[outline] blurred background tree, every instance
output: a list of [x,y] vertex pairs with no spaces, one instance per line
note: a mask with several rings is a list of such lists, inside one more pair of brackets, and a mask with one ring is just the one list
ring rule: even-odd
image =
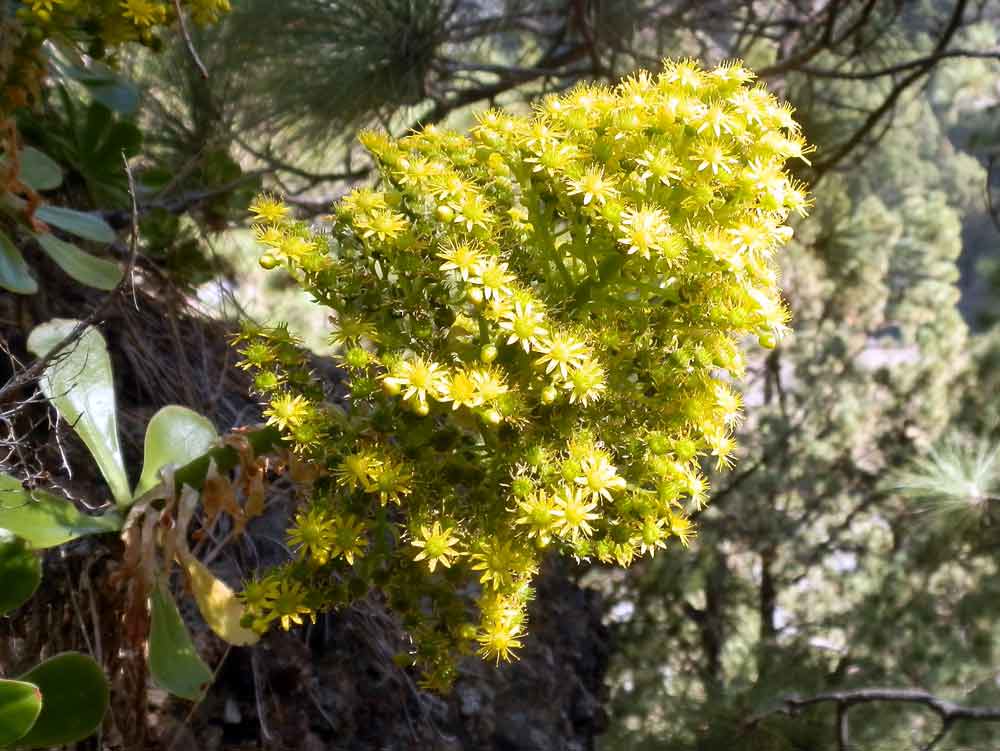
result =
[[[263,279],[255,269],[242,208],[259,184],[284,194],[304,217],[327,213],[332,199],[368,178],[369,166],[354,144],[360,127],[382,127],[398,135],[420,123],[462,128],[489,105],[526,109],[536,97],[583,80],[613,80],[639,67],[657,68],[661,57],[697,56],[709,63],[740,56],[795,106],[809,141],[819,147],[799,176],[811,183],[817,203],[782,262],[794,333],[775,349],[754,351],[744,393],[747,416],[739,443],[745,452],[734,470],[717,478],[692,549],[668,548],[625,574],[586,566],[560,574],[601,590],[615,645],[607,681],[610,729],[599,743],[605,749],[827,749],[988,748],[998,726],[904,698],[901,690],[921,690],[968,707],[1000,707],[995,461],[989,447],[1000,441],[1000,307],[1000,3],[992,0],[436,0],[242,0],[219,25],[190,34],[209,76],[204,77],[184,38],[164,36],[162,55],[136,49],[120,56],[121,70],[141,93],[135,113],[112,115],[142,132],[128,153],[137,155],[144,250],[138,262],[149,278],[177,289],[179,304],[219,315],[288,320],[321,352],[327,322],[311,318],[290,285]],[[124,227],[129,219],[120,183],[90,171],[92,144],[52,135],[71,131],[70,109],[53,84],[41,109],[22,119],[24,137],[53,151],[80,176],[66,200]],[[502,748],[540,748],[524,733]],[[65,86],[88,106],[92,97],[71,82]],[[893,695],[858,694],[876,687],[894,689]],[[578,732],[593,745],[595,723]]]

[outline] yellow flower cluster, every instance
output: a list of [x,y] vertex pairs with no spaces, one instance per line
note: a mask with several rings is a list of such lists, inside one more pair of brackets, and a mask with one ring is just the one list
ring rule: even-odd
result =
[[[548,550],[625,565],[674,541],[686,546],[696,532],[688,514],[708,497],[704,461],[723,469],[733,462],[741,401],[729,383],[744,372],[739,338],[752,334],[768,345],[787,325],[773,255],[791,236],[788,219],[810,207],[806,189],[785,172],[785,160],[810,154],[788,105],[778,102],[736,61],[708,71],[684,59],[666,62],[659,74],[639,73],[612,87],[585,84],[541,102],[531,117],[486,110],[468,135],[432,126],[397,140],[373,131],[360,137],[379,168],[379,184],[354,191],[335,205],[328,230],[295,222],[282,201],[264,194],[251,207],[266,269],[282,266],[331,314],[332,334],[349,381],[346,405],[331,406],[320,382],[292,359],[276,356],[273,330],[245,335],[244,356],[269,404],[268,420],[286,430],[294,451],[320,471],[313,487],[320,523],[307,510],[290,533],[301,559],[273,576],[315,588],[350,550],[359,591],[378,585],[398,607],[415,638],[415,657],[427,667],[430,685],[446,685],[451,664],[442,653],[474,647],[490,659],[508,659],[524,640],[531,580]],[[469,626],[470,606],[460,595],[462,577],[477,578],[481,593],[473,609],[479,626]],[[356,547],[334,543],[332,530],[345,525],[359,534]],[[326,588],[320,607],[336,604]]]
[[[21,20],[38,28],[44,36],[77,39],[82,35],[96,38],[107,47],[130,41],[152,42],[156,28],[176,22],[176,8],[172,0],[22,0],[23,6],[18,15]],[[212,24],[232,8],[230,0],[181,0],[181,9],[190,14],[196,25]]]
[[[157,31],[176,22],[176,7],[172,0],[18,0],[12,4],[17,11],[8,17],[6,8],[0,2],[0,120],[19,108],[29,106],[37,100],[46,71],[45,58],[41,51],[43,42],[49,39],[81,47],[90,57],[100,58],[116,46],[128,42],[137,42],[150,46],[158,45]],[[181,0],[180,7],[199,26],[215,23],[225,13],[231,10],[231,0]]]

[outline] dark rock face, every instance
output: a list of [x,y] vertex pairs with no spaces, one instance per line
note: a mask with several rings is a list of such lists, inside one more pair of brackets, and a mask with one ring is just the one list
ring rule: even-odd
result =
[[498,668],[477,658],[466,659],[452,694],[441,697],[418,689],[413,675],[395,664],[392,656],[406,645],[396,621],[374,600],[322,619],[305,634],[273,633],[252,649],[232,649],[209,695],[193,717],[185,722],[185,705],[171,701],[160,708],[161,743],[175,748],[224,749],[338,749],[364,751],[428,750],[455,751],[588,751],[607,723],[602,701],[609,644],[596,595],[550,571],[539,580],[538,595],[532,610],[531,633],[518,661]]
[[540,580],[529,627],[531,631],[519,660],[499,668],[480,661],[467,661],[449,702],[451,723],[450,730],[457,736],[455,748],[506,751],[583,751],[594,748],[596,736],[605,729],[606,717],[602,703],[604,678],[609,648],[607,631],[602,624],[599,603],[595,592],[581,589],[551,571]]

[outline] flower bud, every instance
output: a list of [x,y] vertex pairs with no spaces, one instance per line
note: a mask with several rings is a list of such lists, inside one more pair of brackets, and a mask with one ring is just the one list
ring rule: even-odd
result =
[[492,344],[487,344],[481,348],[479,357],[482,362],[488,364],[494,362],[498,355],[498,348]]
[[498,410],[494,409],[483,410],[481,414],[483,420],[492,426],[498,426],[502,420],[502,416]]

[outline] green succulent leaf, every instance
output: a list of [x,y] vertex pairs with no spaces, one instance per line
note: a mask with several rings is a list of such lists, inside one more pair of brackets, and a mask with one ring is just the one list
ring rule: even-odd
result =
[[0,473],[0,527],[22,538],[34,549],[43,549],[57,546],[80,537],[119,531],[124,519],[116,512],[112,511],[99,516],[84,514],[70,502],[41,490],[25,490],[17,479],[9,475]]
[[42,695],[38,687],[32,683],[21,681],[0,679],[0,749],[9,746],[25,736],[35,723],[42,709]]
[[84,82],[90,91],[95,100],[112,110],[126,116],[133,115],[138,106],[139,96],[137,87],[121,78],[107,79],[94,79]]
[[37,554],[31,550],[26,541],[5,528],[0,527],[0,616],[19,607],[33,595],[41,580],[41,563]]
[[[95,328],[88,327],[82,336],[64,353],[60,353],[45,370],[40,380],[41,390],[62,416],[74,429],[87,446],[101,470],[118,506],[129,506],[132,498],[120,447],[117,423],[117,414],[111,366],[104,338]],[[28,349],[37,356],[43,357],[72,331],[78,322],[71,319],[54,319],[35,328],[29,336]]]
[[79,82],[87,88],[94,99],[114,111],[125,116],[133,115],[138,108],[139,100],[139,90],[135,83],[119,75],[112,69],[98,62],[92,62],[85,68],[55,60],[54,64],[61,74]]
[[212,672],[197,653],[175,603],[165,584],[161,579],[154,587],[151,596],[151,627],[149,639],[149,665],[151,674],[158,685],[176,696],[194,701],[200,700],[213,678]]
[[42,698],[41,712],[31,729],[17,742],[18,746],[42,748],[73,743],[89,736],[97,730],[103,720],[109,702],[109,686],[102,669],[92,658],[76,652],[66,652],[46,660],[21,677],[21,680],[36,685],[41,692]]
[[169,465],[181,467],[207,452],[218,439],[217,431],[209,420],[189,409],[176,405],[168,405],[159,410],[151,419],[146,429],[143,470],[133,496],[140,497],[160,482],[160,470]]
[[46,154],[38,149],[29,146],[21,150],[19,157],[20,170],[19,177],[23,182],[36,191],[42,191],[51,190],[59,187],[63,180],[63,172],[59,164]]
[[32,276],[22,254],[6,234],[0,231],[0,288],[19,294],[35,294],[38,290],[38,283]]
[[116,287],[122,276],[122,271],[116,263],[91,255],[71,243],[61,240],[50,233],[34,235],[42,248],[62,270],[78,282],[94,288],[110,291]]
[[113,243],[117,237],[116,233],[102,218],[96,215],[56,206],[42,206],[35,213],[36,218],[78,237],[100,243]]

